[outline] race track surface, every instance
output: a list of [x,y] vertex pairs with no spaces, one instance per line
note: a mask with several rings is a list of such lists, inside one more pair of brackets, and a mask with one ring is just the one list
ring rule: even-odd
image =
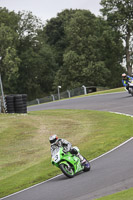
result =
[[119,112],[133,115],[133,97],[129,94],[126,92],[123,92],[119,93],[113,93],[100,95],[88,96],[83,97],[79,98],[75,98],[69,99],[53,102],[37,105],[28,107],[28,111],[46,110],[51,109],[80,109],[95,110],[106,111]]
[[88,172],[81,173],[75,176],[74,178],[70,179],[62,175],[59,176],[47,182],[45,182],[37,186],[9,197],[7,200],[90,200],[106,195],[123,190],[129,188],[133,186],[133,156],[132,158],[133,152],[133,138],[122,146],[107,154],[91,162],[92,169]]
[[[91,161],[91,168],[90,172],[81,173],[70,179],[62,175],[56,177],[51,180],[47,181],[36,186],[2,199],[13,200],[91,200],[97,198],[123,190],[128,188],[133,187],[133,137],[129,141],[110,152],[95,160]],[[133,98],[126,92],[121,93],[116,93],[103,95],[99,95],[87,97],[71,99],[48,103],[36,106],[32,106],[27,109],[30,111],[36,110],[57,109],[80,109],[97,110],[117,112],[133,115]]]

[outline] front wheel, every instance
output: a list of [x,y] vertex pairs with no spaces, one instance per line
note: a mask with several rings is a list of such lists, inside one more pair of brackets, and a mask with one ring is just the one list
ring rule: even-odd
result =
[[91,167],[90,162],[88,161],[86,161],[84,165],[84,167],[83,171],[85,172],[90,171]]
[[133,88],[129,88],[129,92],[133,97]]
[[61,170],[67,177],[72,178],[74,176],[74,172],[71,166],[63,163],[64,164],[60,164],[60,168]]

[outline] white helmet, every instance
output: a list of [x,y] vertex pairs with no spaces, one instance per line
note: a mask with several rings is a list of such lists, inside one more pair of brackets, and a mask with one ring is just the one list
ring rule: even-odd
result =
[[49,140],[51,144],[55,144],[56,143],[58,139],[57,135],[53,135],[49,137]]
[[122,76],[123,78],[127,77],[126,73],[123,73]]

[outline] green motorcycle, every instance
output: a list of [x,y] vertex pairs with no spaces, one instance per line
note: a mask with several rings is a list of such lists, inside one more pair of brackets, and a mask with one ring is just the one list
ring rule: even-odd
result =
[[[90,170],[90,163],[85,159],[86,160],[81,166],[80,158],[75,155],[71,154],[70,152],[66,152],[66,154],[63,150],[63,147],[59,147],[61,148],[58,148],[53,152],[51,161],[53,165],[54,165],[61,169],[61,170],[66,176],[70,178],[75,177],[73,176],[79,172],[83,171],[86,172]],[[78,152],[79,152],[79,149],[76,147],[75,147]]]

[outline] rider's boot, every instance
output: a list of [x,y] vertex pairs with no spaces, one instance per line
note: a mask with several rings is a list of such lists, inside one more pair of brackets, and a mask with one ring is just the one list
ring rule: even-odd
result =
[[81,165],[83,165],[86,161],[86,160],[79,152],[77,156],[80,158]]

